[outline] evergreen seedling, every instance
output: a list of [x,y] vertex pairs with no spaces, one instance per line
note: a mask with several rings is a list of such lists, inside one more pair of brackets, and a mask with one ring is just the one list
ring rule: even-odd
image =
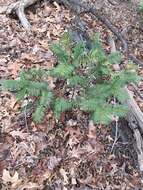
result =
[[[24,99],[25,96],[35,98],[35,111],[33,115],[33,119],[37,122],[41,122],[47,109],[48,108],[53,110],[55,117],[59,119],[62,112],[76,108],[80,109],[87,112],[91,115],[91,119],[96,123],[109,124],[112,120],[114,116],[122,117],[127,113],[127,108],[123,104],[127,97],[127,96],[123,90],[123,87],[129,83],[138,81],[139,78],[131,62],[128,67],[123,70],[116,72],[113,68],[113,64],[121,61],[121,57],[120,53],[116,52],[117,53],[106,54],[100,42],[99,35],[95,35],[92,41],[92,46],[91,50],[87,50],[84,42],[73,42],[69,33],[65,33],[60,40],[58,44],[52,45],[51,49],[56,57],[58,63],[55,67],[48,71],[42,70],[31,69],[28,71],[23,71],[20,76],[20,80],[6,80],[2,81],[3,86],[7,89],[11,91],[15,91],[17,98],[20,100]],[[49,84],[45,82],[44,77],[48,76],[55,78],[62,82],[63,86],[60,90],[59,88],[57,94],[57,87],[51,89]],[[70,97],[66,96],[67,89],[70,91],[77,91],[76,95]]]

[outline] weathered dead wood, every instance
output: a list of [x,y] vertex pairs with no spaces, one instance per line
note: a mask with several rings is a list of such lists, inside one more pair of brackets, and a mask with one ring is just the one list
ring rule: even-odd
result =
[[[115,42],[113,39],[114,38],[110,35],[108,38],[108,41],[111,48],[111,52],[113,53],[117,51],[116,49]],[[120,69],[120,67],[118,63],[114,63],[116,64],[113,64],[113,67],[115,71],[119,71]]]
[[143,172],[143,141],[140,131],[138,129],[134,129],[134,135],[136,142],[137,152],[136,150],[138,157],[138,162],[140,171]]
[[[135,140],[136,140],[136,151],[138,158],[138,162],[140,171],[143,172],[143,139],[141,134],[140,129],[142,129],[142,127],[141,123],[142,121],[140,123],[140,116],[143,115],[143,114],[139,108],[133,97],[132,93],[129,91],[127,87],[125,87],[125,92],[127,92],[129,97],[126,103],[127,103],[128,108],[129,106],[129,111],[126,118],[128,121],[129,125],[133,132]],[[132,109],[133,107],[133,111]]]
[[[133,95],[131,91],[125,85],[124,90],[128,97],[126,101],[124,102],[127,106],[129,110],[126,118],[129,124],[129,126],[132,130],[134,135],[134,137],[136,141],[136,147],[137,147],[136,151],[138,158],[138,162],[140,171],[143,172],[143,140],[141,135],[141,131],[143,134],[143,114],[133,97]],[[116,50],[115,42],[114,41],[112,37],[110,35],[109,42],[111,48],[111,52],[115,52]],[[115,64],[114,65],[114,69],[118,71],[120,68],[119,64],[117,63]]]
[[135,119],[136,120],[138,125],[139,125],[139,127],[143,134],[143,114],[136,102],[133,97],[133,93],[132,95],[131,90],[130,92],[126,86],[124,89],[125,91],[128,96],[128,98],[126,102],[128,109],[129,107],[130,113],[131,114],[127,117],[131,117],[130,115],[133,115]]
[[2,13],[9,14],[16,13],[23,27],[28,31],[30,31],[31,26],[30,25],[29,21],[28,21],[24,12],[25,8],[26,8],[32,5],[38,1],[40,0],[22,0],[20,1],[19,1],[15,3],[11,4],[7,6],[0,7],[0,14],[4,14]]

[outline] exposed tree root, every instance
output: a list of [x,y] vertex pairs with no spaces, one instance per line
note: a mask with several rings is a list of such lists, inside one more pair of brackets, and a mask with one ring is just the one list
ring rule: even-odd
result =
[[[139,60],[132,54],[129,53],[128,44],[126,40],[122,34],[123,33],[119,32],[117,28],[113,25],[109,19],[99,13],[99,12],[95,7],[88,4],[84,3],[80,0],[79,1],[75,0],[69,0],[67,4],[67,1],[65,0],[55,0],[58,2],[62,2],[65,6],[69,6],[69,8],[74,10],[75,12],[76,10],[76,6],[81,8],[81,11],[88,12],[94,19],[96,18],[100,21],[111,31],[112,31],[113,34],[121,41],[124,53],[127,58],[132,60],[134,62],[140,66],[143,66],[143,63]],[[78,9],[79,11],[79,8]]]
[[[124,53],[126,56],[128,58],[132,60],[137,64],[141,66],[143,66],[143,63],[139,60],[132,54],[129,53],[128,48],[128,44],[121,32],[119,32],[117,28],[113,25],[109,19],[99,13],[99,12],[95,7],[80,0],[54,0],[58,3],[62,4],[66,7],[74,11],[78,14],[82,12],[87,12],[94,18],[96,18],[109,28],[108,29],[112,31],[115,36],[121,41]],[[30,24],[27,19],[25,15],[24,10],[26,7],[30,6],[40,0],[21,0],[21,1],[14,3],[16,4],[11,4],[11,5],[4,8],[4,7],[0,9],[0,13],[5,12],[8,14],[13,13],[11,12],[16,12],[22,25],[25,29],[29,31],[31,27],[30,28]]]
[[23,27],[28,31],[30,31],[31,26],[30,25],[29,21],[28,21],[24,12],[24,9],[30,6],[38,1],[39,0],[23,0],[19,1],[15,3],[11,4],[7,6],[1,7],[0,10],[1,15],[3,13],[9,14],[16,13]]

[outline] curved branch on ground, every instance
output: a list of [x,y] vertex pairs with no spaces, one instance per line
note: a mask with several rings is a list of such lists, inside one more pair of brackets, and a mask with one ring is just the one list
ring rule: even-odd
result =
[[32,5],[33,4],[34,4],[38,1],[40,0],[22,0],[20,1],[19,1],[15,3],[11,4],[7,6],[0,7],[0,14],[7,13],[5,14],[9,14],[16,13],[22,25],[25,29],[25,30],[30,31],[31,26],[30,25],[29,21],[28,21],[24,12],[25,8],[26,8]]
[[81,11],[86,12],[92,16],[93,18],[97,18],[100,21],[115,35],[119,41],[121,41],[124,53],[124,54],[127,58],[132,60],[134,62],[140,66],[143,66],[143,63],[139,60],[132,54],[129,53],[128,44],[126,40],[122,34],[112,23],[109,19],[99,13],[99,11],[93,6],[89,4],[85,3],[80,0],[76,1],[78,0],[54,0],[58,3],[62,3],[64,6],[68,7],[73,10],[76,11],[76,9],[75,7],[81,8]]

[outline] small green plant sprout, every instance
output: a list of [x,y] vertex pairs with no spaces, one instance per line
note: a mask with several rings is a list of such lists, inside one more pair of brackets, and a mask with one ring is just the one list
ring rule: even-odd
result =
[[[92,46],[91,50],[87,50],[85,42],[74,42],[70,34],[69,33],[65,33],[57,44],[53,44],[51,47],[52,53],[56,56],[57,60],[57,65],[51,69],[46,71],[41,69],[40,70],[32,69],[25,71],[21,72],[19,80],[6,80],[2,81],[3,87],[11,91],[15,91],[16,96],[19,100],[23,100],[25,96],[29,98],[32,97],[34,100],[35,106],[35,110],[33,114],[33,120],[36,122],[41,122],[45,114],[46,110],[51,109],[55,115],[55,117],[59,119],[62,112],[76,108],[89,113],[92,120],[96,123],[109,124],[115,116],[122,117],[127,113],[127,109],[123,103],[126,100],[127,96],[123,90],[124,86],[131,82],[136,82],[139,80],[139,76],[137,75],[136,70],[131,62],[124,70],[118,71],[114,71],[113,66],[114,63],[120,62],[122,58],[119,52],[108,54],[106,54],[103,48],[98,34],[95,35],[92,40]],[[55,88],[50,88],[50,86],[45,78],[50,76],[59,82],[55,82]],[[72,92],[75,91],[77,92],[75,96],[70,97],[66,95],[67,89]],[[60,82],[63,85],[60,88]]]

